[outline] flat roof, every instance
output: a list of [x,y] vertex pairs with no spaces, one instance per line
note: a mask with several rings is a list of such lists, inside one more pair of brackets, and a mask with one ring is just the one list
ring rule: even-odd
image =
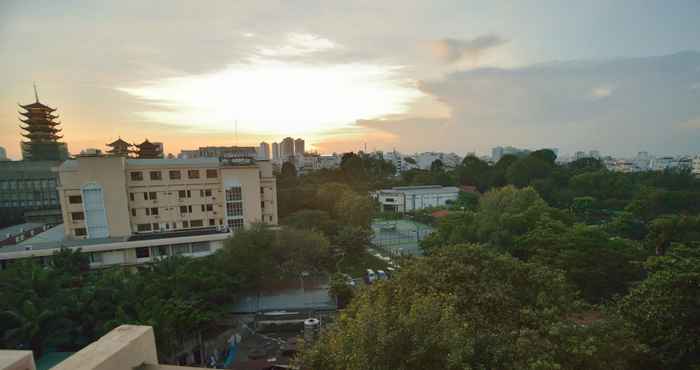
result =
[[142,167],[165,166],[206,166],[219,167],[219,159],[210,157],[196,157],[198,158],[178,159],[127,159],[127,167]]
[[63,240],[65,237],[65,231],[64,224],[59,224],[40,233],[35,235],[19,244],[28,244],[50,242],[57,242]]
[[25,242],[19,245],[14,245],[0,248],[0,260],[35,257],[38,256],[49,256],[55,251],[61,248],[67,248],[71,249],[80,248],[87,252],[117,250],[144,247],[150,247],[164,245],[186,243],[192,243],[227,239],[230,233],[226,231],[219,231],[215,229],[205,228],[206,229],[190,230],[189,232],[167,233],[153,233],[153,238],[143,238],[138,236],[126,237],[117,237],[86,239],[66,239],[58,241],[40,242]]
[[39,223],[34,223],[30,222],[11,226],[1,229],[0,230],[0,239],[4,239],[6,234],[14,235],[12,236],[19,234],[22,230],[25,231],[43,226],[45,224]]
[[394,187],[390,189],[383,189],[379,190],[379,193],[437,193],[457,193],[461,190],[459,188],[451,186],[445,187],[438,185],[431,185],[427,186],[414,186]]

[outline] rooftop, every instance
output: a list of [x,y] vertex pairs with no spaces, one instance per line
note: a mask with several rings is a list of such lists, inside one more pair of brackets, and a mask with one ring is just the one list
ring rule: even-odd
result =
[[2,229],[0,229],[0,238],[4,238],[4,236],[8,234],[12,235],[16,235],[24,231],[29,231],[27,230],[38,228],[44,225],[41,223],[33,223],[25,223],[17,225],[10,226]]

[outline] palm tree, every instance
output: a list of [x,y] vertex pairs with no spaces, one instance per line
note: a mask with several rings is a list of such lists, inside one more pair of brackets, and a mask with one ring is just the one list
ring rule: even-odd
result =
[[17,309],[3,311],[0,315],[17,324],[13,328],[6,330],[4,334],[4,340],[19,345],[28,345],[34,352],[35,358],[38,358],[43,352],[45,344],[51,334],[48,326],[55,315],[53,311],[44,307],[37,308],[33,302],[27,299],[22,306]]

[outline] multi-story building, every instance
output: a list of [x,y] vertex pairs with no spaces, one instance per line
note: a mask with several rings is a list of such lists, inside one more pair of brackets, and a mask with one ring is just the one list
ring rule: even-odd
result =
[[510,155],[508,154],[519,156],[523,155],[527,155],[530,151],[526,149],[521,149],[510,146],[503,147],[500,146],[492,148],[492,152],[491,159],[494,163],[499,161],[504,155]]
[[277,142],[273,142],[271,145],[271,159],[274,161],[278,161],[280,158],[280,146]]
[[51,170],[60,165],[59,161],[25,161],[6,161],[0,162],[0,227],[27,222],[34,222],[55,224],[61,222],[61,213],[59,209],[59,198],[56,190],[57,174]]
[[130,159],[120,156],[86,156],[66,161],[58,168],[59,184],[57,188],[64,222],[61,239],[52,239],[45,242],[28,240],[19,245],[3,249],[0,253],[0,260],[20,258],[49,256],[61,246],[80,246],[84,252],[89,252],[93,266],[143,263],[164,255],[180,254],[191,255],[206,255],[221,247],[228,234],[255,223],[277,224],[276,182],[270,162],[247,159],[198,158],[194,159]]
[[262,160],[270,160],[270,146],[269,144],[265,142],[261,142],[259,146],[258,155],[257,154],[257,159]]
[[206,147],[200,147],[196,150],[182,150],[178,156],[178,158],[182,159],[205,158],[257,158],[257,152],[256,147],[250,146],[208,146]]
[[294,154],[297,156],[303,156],[305,152],[305,142],[302,138],[297,138],[294,142]]
[[0,146],[0,161],[8,161],[9,159],[7,157],[6,150],[5,148]]
[[700,156],[697,156],[692,159],[692,166],[691,173],[695,175],[696,176],[700,177]]
[[294,156],[294,139],[290,137],[285,137],[282,141],[280,145],[280,160],[282,161],[286,161],[290,160],[291,159],[289,158]]

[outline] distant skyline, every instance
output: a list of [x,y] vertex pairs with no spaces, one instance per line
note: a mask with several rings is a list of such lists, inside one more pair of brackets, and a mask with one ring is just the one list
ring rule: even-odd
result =
[[558,147],[562,154],[593,150],[618,156],[632,156],[639,150],[659,155],[700,153],[700,5],[697,1],[652,2],[622,1],[430,1],[276,2],[254,1],[122,1],[99,3],[88,1],[6,1],[0,2],[0,142],[11,159],[20,158],[20,131],[16,104],[34,101],[33,82],[37,83],[41,101],[58,109],[65,141],[74,154],[85,148],[100,148],[119,137],[136,142],[146,139],[163,142],[168,153],[210,145],[253,145],[263,141],[271,143],[287,136],[304,138],[310,149],[325,153],[362,149],[411,152],[433,151],[490,154],[491,147],[512,145],[524,148]]

